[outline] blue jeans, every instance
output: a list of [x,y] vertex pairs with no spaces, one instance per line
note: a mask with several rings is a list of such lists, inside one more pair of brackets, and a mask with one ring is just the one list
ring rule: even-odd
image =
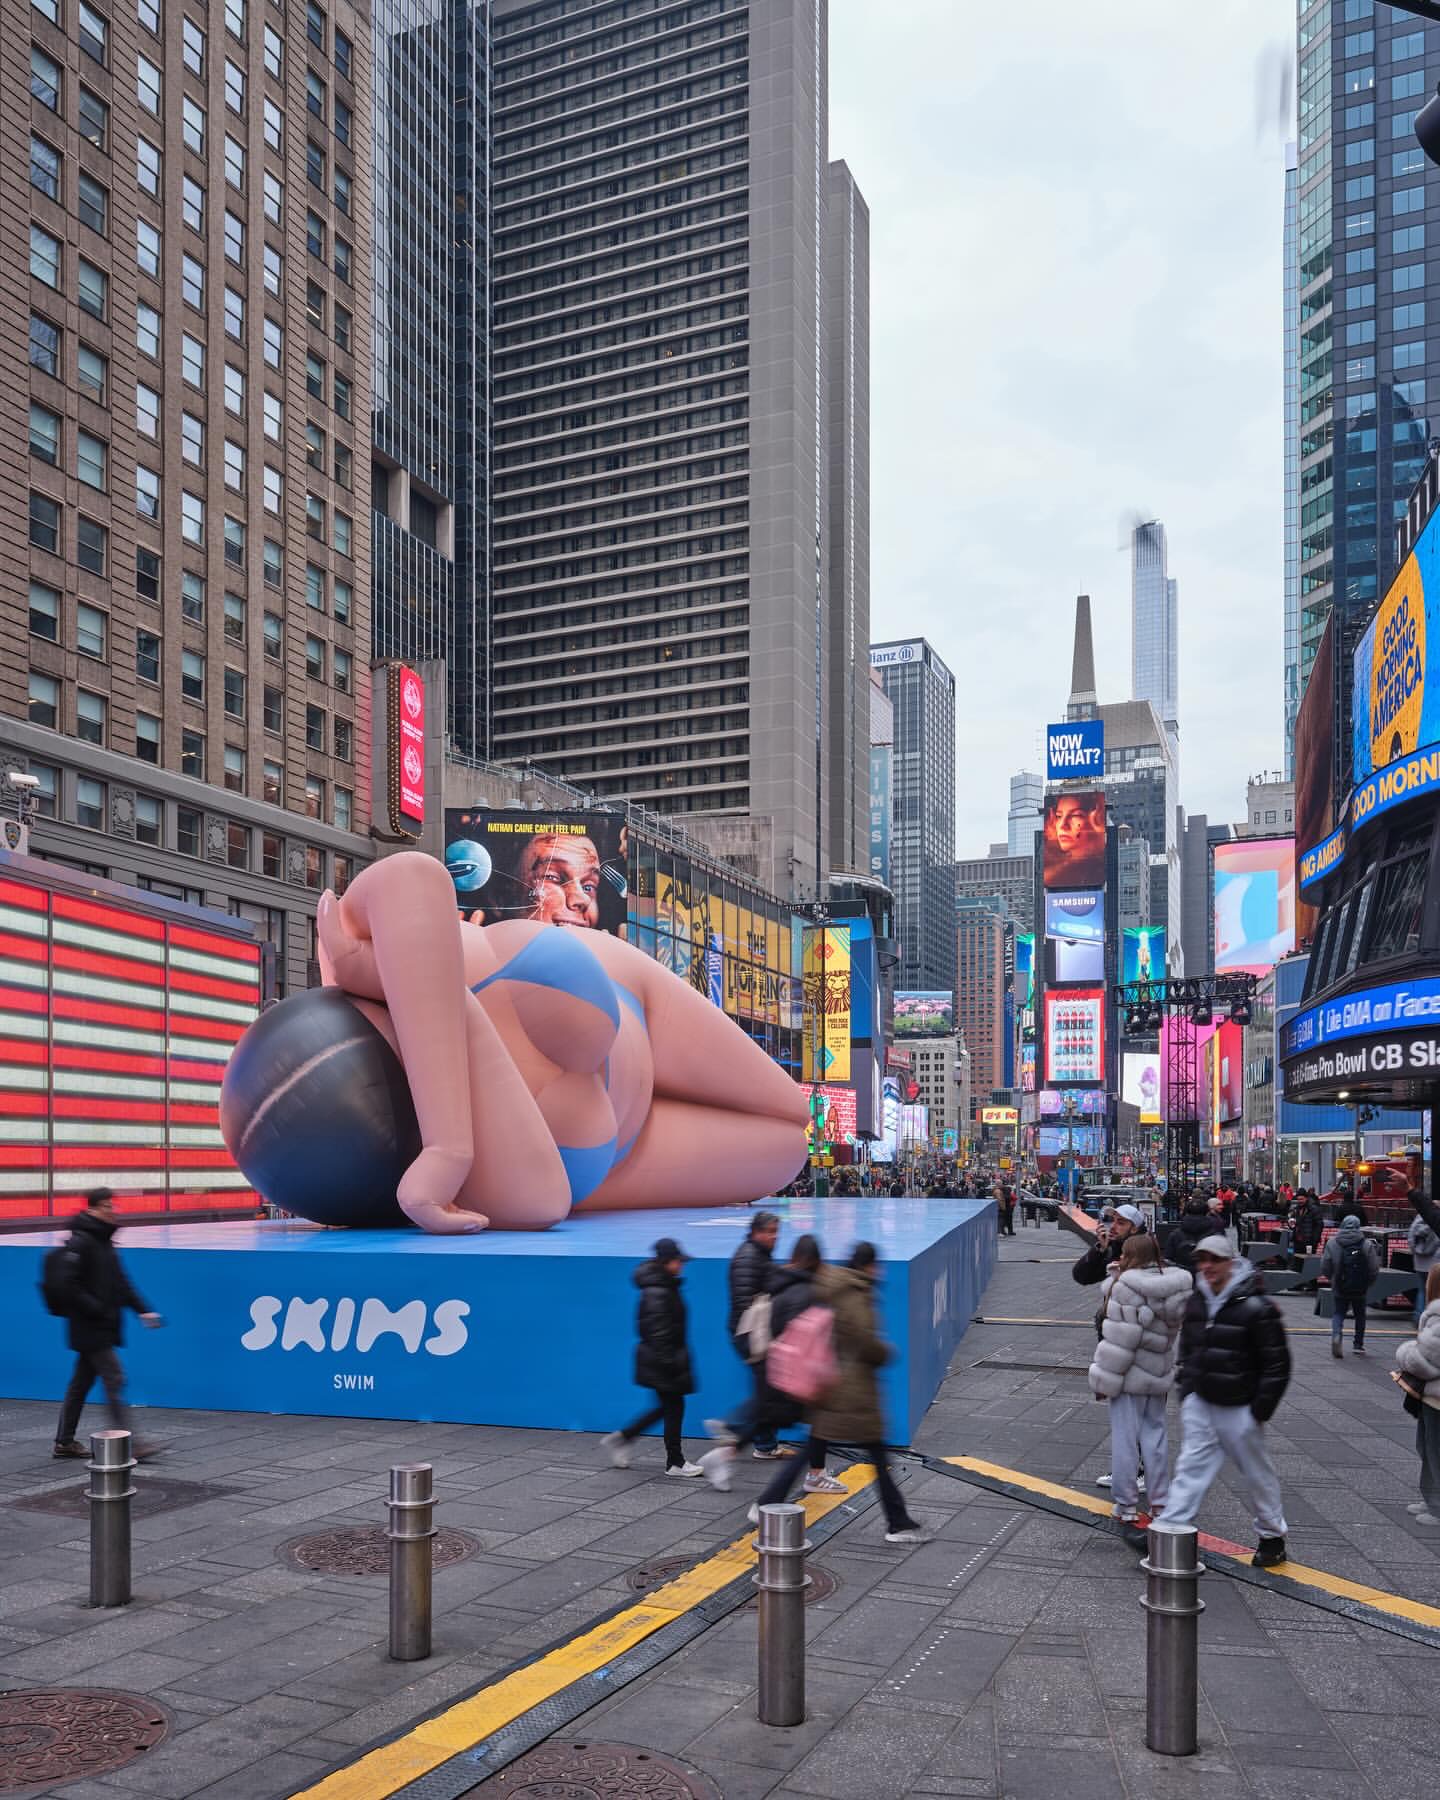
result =
[[1343,1335],[1344,1316],[1349,1312],[1354,1320],[1354,1344],[1358,1348],[1363,1345],[1366,1327],[1366,1299],[1364,1294],[1348,1294],[1336,1292],[1333,1297],[1333,1310],[1331,1326],[1333,1341],[1339,1342]]

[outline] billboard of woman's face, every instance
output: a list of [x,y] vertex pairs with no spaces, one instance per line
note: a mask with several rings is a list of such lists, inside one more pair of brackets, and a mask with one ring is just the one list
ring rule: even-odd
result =
[[1106,802],[1103,790],[1055,793],[1046,799],[1044,826],[1044,885],[1048,889],[1102,888],[1105,876]]

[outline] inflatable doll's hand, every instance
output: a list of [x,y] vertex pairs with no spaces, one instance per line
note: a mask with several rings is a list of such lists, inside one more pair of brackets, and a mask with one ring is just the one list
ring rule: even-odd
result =
[[346,993],[360,998],[384,1003],[385,995],[376,964],[373,947],[369,940],[354,936],[344,927],[339,902],[331,890],[327,889],[322,895],[317,908],[317,940],[324,984],[337,987]]

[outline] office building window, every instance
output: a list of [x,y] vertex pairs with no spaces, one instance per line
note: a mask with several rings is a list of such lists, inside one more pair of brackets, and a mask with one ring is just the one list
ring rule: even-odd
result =
[[157,634],[145,629],[139,629],[136,635],[136,672],[139,679],[152,684],[158,684],[161,677],[162,640]]
[[244,790],[244,751],[234,745],[226,745],[223,752],[223,780],[225,788],[230,791],[240,792]]
[[181,732],[181,773],[201,779],[205,779],[206,742],[204,733],[187,729]]
[[58,728],[59,700],[59,684],[57,679],[33,670],[29,672],[28,701],[28,717],[30,722],[51,728]]
[[82,740],[97,745],[104,745],[106,730],[107,704],[104,696],[79,688],[76,697],[76,736]]
[[29,584],[29,631],[31,635],[53,642],[58,642],[61,613],[61,596],[59,591],[45,584],[32,580]]
[[159,554],[142,546],[137,546],[136,557],[136,590],[139,597],[144,600],[158,602],[160,597],[161,561]]
[[95,830],[104,830],[106,790],[104,782],[88,777],[80,777],[76,784],[76,821],[79,826]]
[[151,796],[138,793],[135,800],[135,835],[137,842],[158,847],[161,841],[163,815],[161,803]]
[[77,604],[76,647],[79,654],[103,660],[106,654],[108,617],[102,610],[82,601]]
[[158,766],[161,759],[161,722],[159,718],[145,713],[136,713],[136,754],[139,759]]
[[176,811],[177,831],[176,835],[177,849],[184,854],[199,856],[201,851],[202,815],[197,809],[181,806]]

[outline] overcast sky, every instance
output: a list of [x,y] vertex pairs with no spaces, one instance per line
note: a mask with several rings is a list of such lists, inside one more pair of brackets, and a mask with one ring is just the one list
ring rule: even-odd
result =
[[957,855],[976,855],[1005,834],[1009,774],[1040,764],[1044,723],[1064,714],[1076,593],[1092,595],[1100,699],[1130,695],[1128,524],[1136,514],[1163,519],[1180,596],[1181,800],[1224,821],[1243,818],[1246,776],[1281,762],[1282,534],[1282,302],[1283,148],[1276,67],[1292,55],[1295,0],[1210,0],[1198,7],[1133,0],[1029,0],[1024,6],[980,6],[972,0],[830,0],[830,146],[850,165],[871,208],[872,637],[927,636],[957,675]]

